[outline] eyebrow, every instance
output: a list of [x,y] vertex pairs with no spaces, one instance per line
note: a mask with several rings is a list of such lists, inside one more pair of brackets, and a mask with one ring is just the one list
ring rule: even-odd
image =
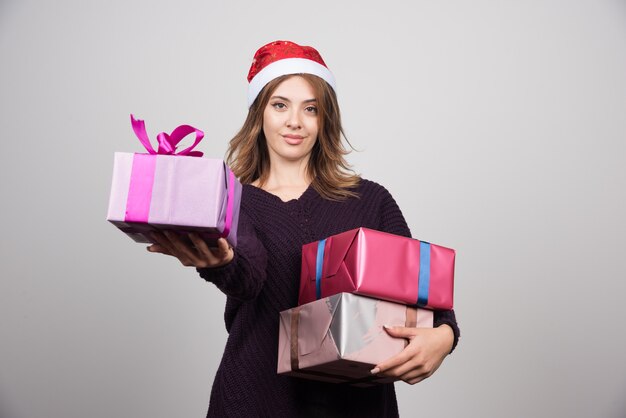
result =
[[[270,99],[270,100],[279,99],[284,101],[291,102],[288,98],[281,96],[272,96]],[[312,99],[308,99],[303,101],[303,103],[309,103],[318,101],[314,98]]]

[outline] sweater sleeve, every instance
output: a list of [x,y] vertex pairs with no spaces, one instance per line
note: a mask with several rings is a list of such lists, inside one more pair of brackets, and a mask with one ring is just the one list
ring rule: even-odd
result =
[[435,310],[434,313],[433,327],[438,327],[445,324],[449,325],[452,329],[454,336],[453,344],[450,353],[452,353],[456,347],[458,343],[460,336],[460,330],[457,323],[454,310]]
[[265,248],[257,236],[254,226],[242,207],[238,227],[238,244],[234,251],[234,257],[231,262],[223,266],[215,268],[198,268],[197,270],[201,277],[217,286],[228,297],[241,301],[254,299],[259,293],[266,279],[267,255]]
[[[381,231],[403,236],[411,237],[411,233],[405,219],[396,202],[390,193],[386,189],[381,186],[383,191],[382,198],[380,220],[381,218]],[[433,326],[436,327],[446,324],[452,328],[454,336],[453,344],[450,353],[454,350],[458,343],[460,336],[460,330],[457,323],[454,310],[436,310],[434,313],[434,322]]]

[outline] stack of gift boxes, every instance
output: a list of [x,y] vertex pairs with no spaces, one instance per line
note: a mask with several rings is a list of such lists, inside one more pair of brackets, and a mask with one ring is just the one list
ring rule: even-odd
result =
[[394,338],[387,334],[382,326],[433,327],[433,309],[452,310],[455,251],[451,249],[413,239],[364,228],[360,228],[332,236],[303,246],[298,307],[281,312],[278,360],[278,373],[328,382],[346,382],[363,386],[394,381],[390,379],[372,376],[370,370],[376,365],[401,352],[407,344],[406,339]]

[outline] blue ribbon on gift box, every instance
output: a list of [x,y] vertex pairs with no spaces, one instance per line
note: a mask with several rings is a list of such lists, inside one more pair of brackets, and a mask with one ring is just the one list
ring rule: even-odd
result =
[[431,243],[420,241],[420,267],[418,277],[418,295],[417,304],[421,306],[425,306],[428,304],[428,300],[430,280],[430,265]]
[[325,245],[326,239],[322,239],[324,240],[318,241],[317,251],[316,266],[316,299],[321,299],[321,284],[322,274],[324,255]]

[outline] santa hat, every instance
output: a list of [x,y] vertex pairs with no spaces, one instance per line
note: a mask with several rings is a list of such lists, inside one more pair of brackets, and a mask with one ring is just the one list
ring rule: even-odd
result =
[[275,41],[261,47],[255,54],[248,76],[249,87],[248,88],[248,108],[252,105],[258,95],[265,85],[274,79],[283,75],[304,73],[316,75],[324,80],[334,89],[336,89],[334,76],[329,70],[318,51],[309,46],[301,46],[295,43],[288,41]]

